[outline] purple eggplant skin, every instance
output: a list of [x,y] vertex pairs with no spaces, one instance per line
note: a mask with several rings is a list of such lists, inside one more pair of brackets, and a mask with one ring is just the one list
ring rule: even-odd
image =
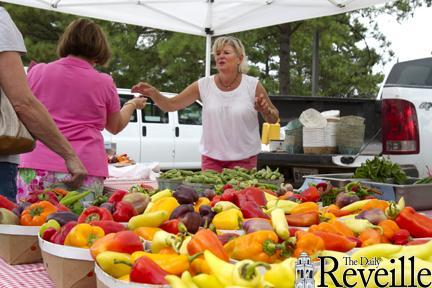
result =
[[266,230],[273,231],[273,227],[272,226],[268,221],[257,219],[250,219],[252,220],[248,220],[243,223],[243,229],[245,232],[247,234],[258,231],[262,230]]
[[64,226],[67,223],[71,221],[78,221],[78,215],[75,214],[75,213],[67,211],[58,211],[60,212],[56,212],[49,215],[48,216],[46,221],[53,219],[57,221],[60,225],[60,226]]
[[201,224],[201,220],[202,218],[199,213],[195,212],[189,212],[180,217],[179,218],[180,222],[182,222],[186,227],[188,232],[193,234],[197,232]]
[[335,202],[336,205],[340,208],[344,207],[352,203],[360,200],[359,196],[356,195],[355,192],[342,192],[338,194],[337,194]]
[[358,219],[365,219],[369,221],[371,223],[375,225],[377,225],[383,220],[387,219],[386,215],[385,214],[381,209],[375,208],[374,208],[367,210],[363,211],[356,216],[355,218]]
[[201,216],[210,215],[208,214],[212,214],[216,213],[212,210],[212,207],[208,205],[201,205],[199,208],[199,213]]
[[115,212],[114,211],[114,207],[113,203],[105,202],[106,203],[102,203],[100,206],[100,208],[104,208],[108,210],[111,213]]
[[28,202],[19,202],[16,208],[15,208],[11,211],[16,214],[19,218],[21,215],[22,211],[30,205],[30,203]]
[[207,198],[211,201],[216,194],[214,190],[212,189],[206,189],[201,193],[201,197],[205,197]]
[[181,204],[192,204],[198,200],[199,196],[195,189],[189,186],[185,185],[180,185],[173,194],[173,197]]
[[222,244],[223,245],[224,245],[231,240],[240,236],[239,234],[235,233],[225,233],[217,236],[219,240]]
[[171,220],[173,219],[177,219],[190,212],[194,212],[194,208],[193,204],[183,204],[175,208],[171,214],[169,219]]
[[212,213],[214,214],[209,214],[202,216],[201,217],[201,227],[206,228],[206,229],[210,227],[210,223],[211,224],[213,219],[216,214],[217,213]]

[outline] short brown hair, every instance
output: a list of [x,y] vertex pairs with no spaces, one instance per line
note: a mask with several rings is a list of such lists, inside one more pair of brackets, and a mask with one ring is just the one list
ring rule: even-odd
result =
[[63,34],[60,38],[57,48],[57,52],[60,57],[65,57],[69,55],[81,56],[90,60],[92,60],[101,65],[105,65],[111,57],[111,50],[107,39],[100,26],[91,20],[87,19],[79,18],[70,23]]

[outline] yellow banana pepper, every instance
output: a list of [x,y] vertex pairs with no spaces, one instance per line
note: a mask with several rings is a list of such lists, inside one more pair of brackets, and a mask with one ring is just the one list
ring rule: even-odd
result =
[[170,254],[158,254],[150,253],[142,251],[135,251],[131,256],[131,260],[133,263],[139,258],[145,256],[149,258],[159,265],[162,269],[171,274],[180,275],[188,269],[189,269],[190,263],[199,255],[190,257],[186,255]]
[[240,210],[240,208],[233,203],[229,201],[219,201],[214,205],[213,210],[214,212],[219,213],[223,211],[229,210],[231,209],[235,209]]
[[345,206],[340,209],[342,211],[346,211],[351,213],[362,209],[371,199],[367,199],[363,200],[357,201]]
[[67,235],[65,240],[64,245],[77,247],[82,248],[89,248],[96,240],[106,235],[103,229],[97,226],[92,226],[86,223],[80,223],[73,228]]
[[192,278],[191,273],[190,275],[189,271],[185,271],[181,276],[181,280],[186,284],[188,288],[200,288],[193,282]]
[[226,262],[220,259],[208,250],[207,249],[204,253],[204,257],[213,275],[215,275],[218,280],[225,286],[233,285],[233,277],[234,265]]
[[166,197],[164,198],[163,198],[153,202],[154,203],[150,209],[149,208],[148,213],[159,211],[163,211],[167,212],[168,216],[169,217],[174,209],[181,205],[177,201],[174,197]]
[[392,255],[388,258],[398,258],[402,256],[406,258],[413,256],[419,258],[423,260],[427,260],[432,254],[432,240],[422,244],[416,245],[402,246],[398,246],[401,247],[400,251]]
[[129,230],[135,230],[136,228],[143,227],[156,227],[160,226],[163,222],[169,219],[169,215],[166,211],[160,210],[162,211],[156,211],[145,214],[138,215],[133,217],[129,220],[128,225]]
[[270,269],[270,264],[262,262],[255,262],[251,260],[243,260],[236,263],[234,267],[233,276],[233,280],[234,284],[243,287],[257,287],[262,284],[262,277],[260,272],[258,269],[259,266],[263,267],[266,269]]
[[189,288],[189,287],[180,277],[173,275],[168,275],[164,277],[169,283],[171,288]]
[[236,209],[230,209],[221,212],[215,215],[212,221],[212,222],[216,229],[229,230],[236,230],[240,228],[242,224],[243,218],[243,216],[240,210]]
[[161,230],[160,228],[154,227],[141,227],[134,229],[134,231],[133,232],[144,239],[150,241],[153,239],[154,235],[156,232]]
[[172,191],[169,189],[164,189],[154,194],[149,198],[151,198],[151,202],[155,202],[163,198],[167,197],[171,197],[172,195]]
[[[96,258],[97,264],[101,267],[103,271],[115,278],[122,278],[126,275],[129,275],[131,271],[131,266],[126,264],[131,262],[131,255],[124,253],[114,252],[110,251],[106,251],[98,254]],[[118,261],[125,262],[123,263],[118,263]]]
[[382,257],[388,258],[393,257],[393,255],[398,253],[403,248],[399,245],[395,245],[386,243],[381,243],[383,244],[377,244],[364,247],[361,248],[354,252],[351,256],[352,259],[356,260],[360,263],[361,259],[369,259],[373,258]]
[[270,212],[274,209],[276,208],[280,208],[284,210],[285,214],[290,214],[293,208],[294,208],[300,204],[298,203],[293,201],[287,200],[282,200],[276,199],[278,200],[272,200],[267,202],[266,207]]
[[279,263],[269,265],[271,266],[270,270],[266,271],[264,275],[264,280],[279,288],[294,288],[295,280],[295,267],[297,259],[292,257]]
[[275,208],[271,213],[271,220],[273,228],[278,236],[283,240],[287,240],[290,236],[289,228],[287,220],[285,216],[285,213],[283,209],[279,208]]
[[215,275],[211,275],[202,273],[192,277],[192,279],[196,285],[200,288],[222,288],[224,287],[220,281],[219,281]]
[[278,197],[266,192],[264,192],[265,199],[268,201],[277,200],[278,198]]
[[160,249],[172,247],[176,250],[178,250],[181,244],[181,239],[177,236],[173,234],[167,232],[163,230],[162,230],[155,233],[153,239],[151,243],[151,249],[152,253],[159,253]]

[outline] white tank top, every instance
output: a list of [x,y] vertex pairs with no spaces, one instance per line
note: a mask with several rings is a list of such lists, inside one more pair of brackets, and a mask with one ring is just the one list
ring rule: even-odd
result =
[[258,82],[256,78],[243,74],[240,85],[236,89],[226,92],[219,89],[216,84],[214,75],[202,78],[198,80],[200,96],[203,106],[202,119],[203,131],[201,139],[200,150],[201,154],[217,160],[228,161],[242,160],[258,154],[261,149],[259,130],[258,114],[254,107],[256,89]]

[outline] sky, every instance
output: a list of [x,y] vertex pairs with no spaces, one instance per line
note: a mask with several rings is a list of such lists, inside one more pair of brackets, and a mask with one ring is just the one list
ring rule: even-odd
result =
[[378,20],[381,30],[388,40],[392,42],[391,48],[395,53],[395,55],[391,62],[388,63],[384,66],[374,67],[378,70],[380,70],[386,75],[397,60],[402,61],[427,57],[432,57],[432,8],[422,7],[416,9],[412,18],[405,19],[400,25],[391,15],[381,15]]

